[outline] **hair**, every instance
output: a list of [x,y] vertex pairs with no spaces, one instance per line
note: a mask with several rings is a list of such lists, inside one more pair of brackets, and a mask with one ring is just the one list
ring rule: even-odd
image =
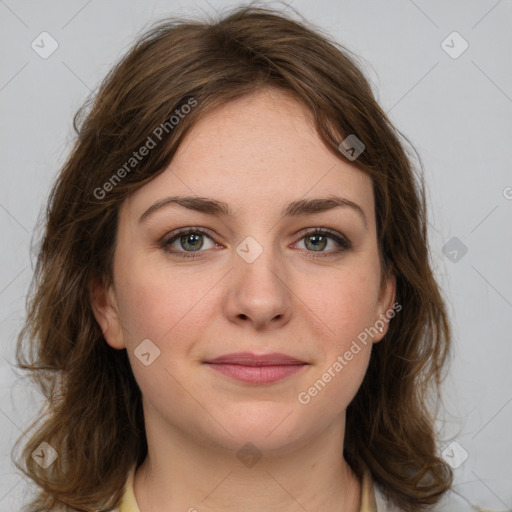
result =
[[[92,310],[89,288],[94,279],[111,284],[119,207],[127,197],[166,169],[190,128],[217,106],[271,88],[291,94],[309,112],[322,142],[341,160],[349,161],[339,148],[341,140],[354,133],[366,148],[352,164],[372,178],[379,250],[383,271],[395,273],[397,301],[403,308],[390,322],[386,337],[373,347],[367,374],[347,411],[344,456],[356,475],[367,468],[387,499],[407,511],[418,511],[436,503],[452,484],[452,471],[437,454],[434,405],[440,405],[440,385],[446,369],[451,335],[445,304],[429,263],[424,182],[401,135],[376,102],[369,83],[351,53],[317,28],[272,9],[241,6],[214,20],[164,19],[145,32],[108,74],[97,91],[75,115],[76,141],[52,188],[46,211],[45,225],[27,305],[27,319],[18,339],[17,362],[44,392],[45,402],[25,441],[16,466],[36,483],[38,490],[29,510],[107,510],[118,506],[129,470],[148,455],[141,396],[125,350],[114,350],[106,342]],[[58,458],[44,470],[30,455],[45,441],[57,451]],[[142,159],[129,160],[151,138],[155,145]],[[170,116],[181,113],[177,124]]]

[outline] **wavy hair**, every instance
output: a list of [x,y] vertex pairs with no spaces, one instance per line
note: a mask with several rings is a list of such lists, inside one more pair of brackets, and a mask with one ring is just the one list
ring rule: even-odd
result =
[[[371,177],[374,191],[378,242],[383,269],[396,275],[396,300],[404,307],[391,321],[385,338],[374,346],[365,379],[347,411],[344,457],[359,476],[366,466],[382,492],[395,504],[407,511],[419,511],[437,502],[451,485],[452,471],[436,453],[435,408],[449,353],[450,329],[445,304],[429,263],[424,183],[421,173],[417,171],[407,142],[379,106],[355,57],[320,29],[275,10],[240,6],[215,20],[163,19],[144,33],[104,79],[97,91],[75,115],[76,141],[53,186],[47,205],[44,230],[28,301],[26,322],[18,338],[17,362],[43,390],[45,401],[41,414],[32,425],[16,463],[37,485],[38,493],[29,506],[32,512],[52,510],[106,511],[118,506],[129,469],[145,459],[147,448],[140,393],[125,350],[115,350],[107,344],[92,311],[88,288],[95,278],[111,282],[118,211],[125,198],[166,169],[185,135],[202,117],[217,106],[269,87],[289,92],[311,113],[316,130],[328,149],[340,159],[347,159],[338,147],[344,138],[354,133],[367,148],[352,164]],[[58,458],[44,470],[30,455],[45,441],[57,451]],[[126,163],[161,126],[161,140],[137,164],[127,168]],[[195,102],[189,113],[170,128],[171,115]]]

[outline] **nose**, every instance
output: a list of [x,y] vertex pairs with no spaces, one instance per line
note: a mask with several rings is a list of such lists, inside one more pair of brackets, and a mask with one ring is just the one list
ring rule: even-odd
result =
[[255,330],[262,330],[272,327],[283,326],[290,321],[292,309],[293,292],[287,283],[286,268],[271,250],[266,248],[252,261],[241,256],[237,253],[233,255],[233,267],[227,282],[227,288],[224,306],[226,315],[231,322],[243,325],[251,324]]

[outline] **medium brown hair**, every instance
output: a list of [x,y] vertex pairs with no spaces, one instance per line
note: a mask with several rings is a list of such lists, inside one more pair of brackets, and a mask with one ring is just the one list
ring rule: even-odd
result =
[[[47,399],[40,418],[35,422],[18,465],[40,488],[29,510],[106,510],[118,505],[129,468],[144,461],[147,450],[140,393],[125,350],[115,350],[107,344],[93,314],[88,288],[96,278],[111,282],[119,207],[129,195],[166,169],[181,142],[197,121],[217,106],[269,87],[290,93],[311,113],[317,132],[329,150],[341,160],[346,159],[338,147],[343,139],[353,133],[365,144],[365,151],[352,163],[373,179],[378,242],[384,272],[392,271],[396,278],[396,300],[403,308],[391,321],[385,339],[374,346],[366,376],[347,412],[344,457],[359,476],[366,466],[384,494],[404,510],[415,511],[437,502],[451,484],[451,469],[437,456],[432,399],[438,404],[439,388],[449,351],[450,331],[445,306],[429,262],[424,186],[401,136],[377,104],[370,86],[351,54],[322,31],[275,10],[241,6],[216,21],[164,20],[145,33],[105,78],[96,95],[75,115],[76,142],[52,189],[46,214],[46,224],[31,290],[27,320],[18,340],[18,365],[29,372]],[[125,162],[167,121],[165,136],[135,165],[127,167]],[[60,455],[51,466],[43,470],[30,455],[43,442],[49,443]],[[175,124],[167,122],[184,104],[195,105]]]

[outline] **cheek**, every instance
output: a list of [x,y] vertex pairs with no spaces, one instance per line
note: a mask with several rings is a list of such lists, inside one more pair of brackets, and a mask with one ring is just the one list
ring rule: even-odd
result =
[[322,321],[324,327],[330,334],[331,342],[333,337],[341,350],[347,341],[355,337],[366,328],[374,324],[377,319],[378,285],[378,276],[373,275],[370,268],[368,271],[356,271],[332,273],[324,279],[316,280],[316,286],[309,286],[300,293],[305,303],[318,319]]
[[[134,376],[146,400],[156,408],[161,407],[162,399],[172,396],[173,403],[188,403],[191,396],[201,396],[201,390],[188,380],[188,372],[195,368],[191,352],[193,348],[191,341],[200,337],[208,320],[204,312],[206,302],[205,296],[213,284],[205,280],[199,289],[196,279],[192,287],[190,276],[186,279],[175,273],[172,279],[164,278],[163,273],[159,276],[134,271],[121,279],[119,307],[127,351]],[[138,356],[150,352],[148,365]],[[187,382],[186,389],[182,386],[181,382]],[[142,353],[141,346],[148,347]],[[147,343],[148,338],[152,344]]]
[[315,317],[321,320],[313,323],[318,326],[312,334],[319,353],[318,368],[302,390],[302,398],[298,396],[298,402],[315,410],[335,414],[346,408],[355,395],[365,375],[370,357],[372,345],[370,329],[378,319],[377,307],[378,291],[378,275],[370,269],[366,271],[340,272],[336,277],[331,274],[330,279],[316,281],[322,285],[302,291],[303,297],[307,297],[305,302],[310,312],[311,326]]
[[313,305],[315,312],[322,320],[319,328],[313,334],[319,357],[316,367],[301,389],[297,397],[298,407],[304,407],[309,417],[314,418],[322,415],[325,421],[333,420],[346,409],[356,394],[364,378],[371,355],[372,342],[367,330],[375,321],[375,310],[374,303],[371,299],[373,290],[369,285],[362,282],[349,285],[345,282],[343,287],[328,289],[331,301],[319,300]]
[[175,334],[185,324],[189,324],[196,310],[201,310],[208,291],[213,284],[206,278],[199,279],[187,272],[174,271],[171,275],[164,269],[141,270],[141,266],[133,265],[130,269],[126,268],[119,276],[119,297],[118,304],[122,323],[128,337],[126,341],[129,346],[146,338],[152,339],[158,344],[162,343],[169,338],[175,338]]
[[[337,357],[330,359],[318,374],[299,393],[296,400],[296,410],[306,423],[305,428],[314,430],[331,423],[344,414],[347,408],[354,398],[361,385],[367,369],[371,353],[371,344],[359,348],[357,353],[352,355],[350,361],[346,360],[345,352],[341,356],[341,362]],[[322,418],[322,422],[318,422],[318,418]]]

